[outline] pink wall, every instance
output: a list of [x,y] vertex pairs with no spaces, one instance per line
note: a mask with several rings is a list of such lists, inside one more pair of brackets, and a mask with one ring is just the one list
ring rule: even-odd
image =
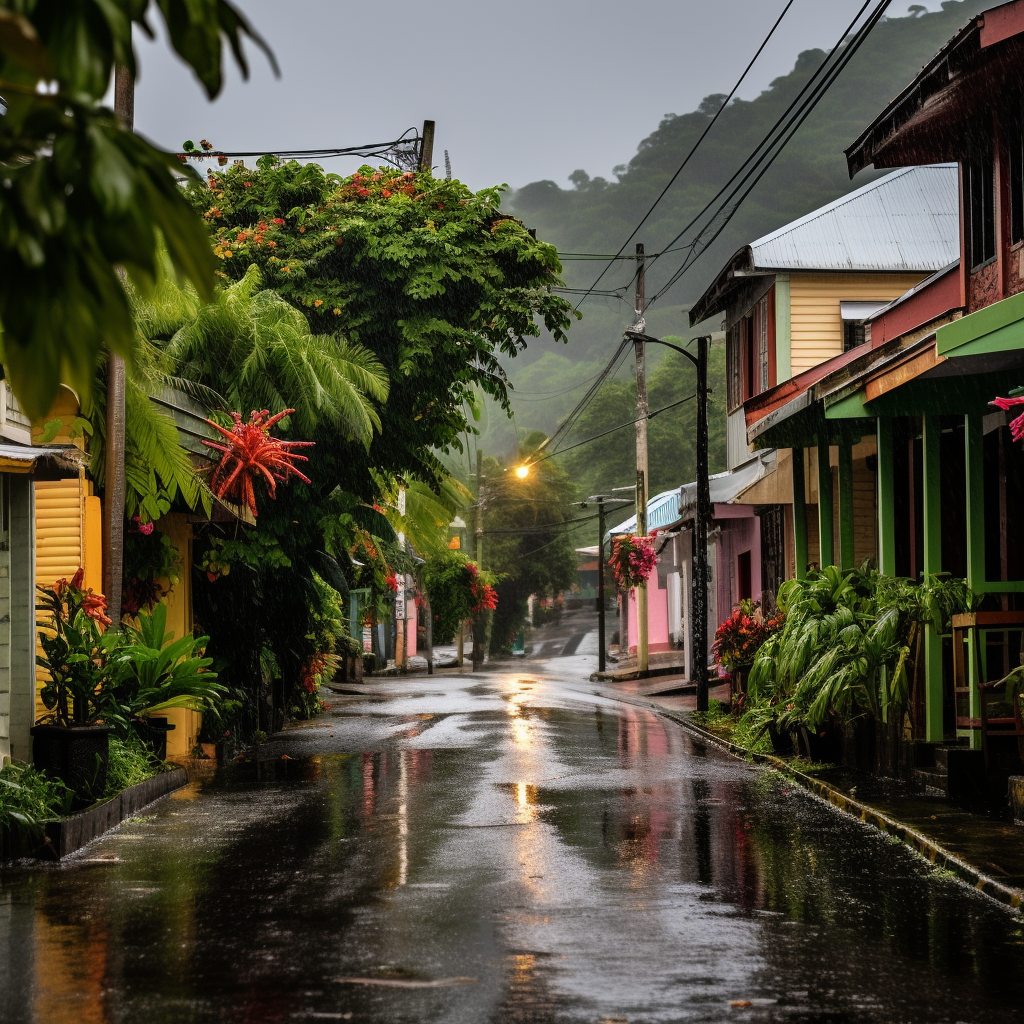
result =
[[[655,570],[648,581],[648,652],[666,651],[672,649],[669,637],[667,591],[658,586],[658,576]],[[629,597],[628,631],[629,651],[635,654],[638,634],[637,620],[636,591],[632,590]]]
[[411,657],[415,656],[417,652],[417,619],[415,613],[417,606],[416,602],[410,601],[410,612],[413,617],[406,619],[406,656]]
[[731,615],[733,607],[739,602],[738,584],[739,578],[738,570],[740,554],[750,552],[751,597],[759,601],[762,587],[761,578],[760,522],[750,505],[720,505],[715,507],[715,523],[720,529],[717,547],[716,571],[717,575],[717,615],[719,623]]

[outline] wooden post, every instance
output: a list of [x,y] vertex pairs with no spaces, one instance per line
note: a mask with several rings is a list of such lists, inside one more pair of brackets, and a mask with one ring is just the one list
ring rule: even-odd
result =
[[[103,582],[108,614],[112,620],[114,629],[120,629],[123,568],[124,519],[125,496],[126,368],[123,357],[108,350],[107,369],[104,487],[103,548]],[[123,130],[132,132],[134,123],[134,81],[127,66],[118,64],[115,69],[115,112]]]
[[[941,508],[942,502],[940,464],[940,445],[941,435],[938,417],[930,415],[923,417],[922,445],[923,457],[923,573],[927,576],[941,571]],[[943,681],[941,637],[930,624],[925,631],[925,740],[936,744],[944,739],[943,714]]]
[[808,542],[806,508],[805,453],[804,448],[793,448],[792,453],[793,504],[795,574],[799,580],[806,576],[808,564]]
[[839,564],[842,569],[852,569],[855,563],[854,546],[853,474],[852,441],[844,434],[838,445],[838,457],[840,541],[840,553]]
[[693,649],[691,664],[696,690],[696,710],[705,713],[709,706],[707,661],[708,647],[709,578],[708,551],[708,535],[713,513],[709,491],[709,471],[707,402],[708,390],[707,385],[709,336],[702,336],[697,339],[697,380],[696,384],[697,422],[695,487],[696,495],[694,533],[696,549],[695,556],[695,579],[693,587],[693,618],[691,628],[691,642]]
[[[983,416],[974,412],[965,416],[966,531],[967,539],[967,583],[976,592],[981,592],[986,581],[986,554],[984,485]],[[980,718],[980,666],[983,647],[981,630],[967,630],[968,649],[969,713],[972,718]],[[980,749],[980,732],[972,729],[967,732],[972,749]],[[1005,545],[1005,533],[1001,533],[1001,542]],[[1005,485],[1005,477],[1001,475],[1001,482]]]
[[606,529],[606,515],[603,495],[598,501],[599,545],[598,556],[598,599],[597,597],[599,643],[598,670],[603,673],[606,669],[606,621],[605,598],[605,548],[604,537]]
[[[634,339],[637,390],[636,421],[636,531],[638,536],[647,536],[647,496],[648,466],[647,421],[649,409],[646,382],[644,340]],[[637,672],[646,672],[649,667],[649,640],[648,595],[646,582],[637,587]],[[642,321],[645,302],[645,265],[644,244],[636,243],[637,271],[635,309],[638,323]]]
[[819,544],[819,552],[820,568],[835,564],[834,548],[832,475],[830,464],[830,447],[827,439],[818,441],[817,453]]
[[878,544],[879,572],[891,576],[896,576],[895,555],[895,525],[892,420],[879,417],[876,428],[877,446]]
[[432,120],[425,120],[423,124],[418,170],[422,173],[428,173],[432,171],[432,159],[435,131],[435,122]]

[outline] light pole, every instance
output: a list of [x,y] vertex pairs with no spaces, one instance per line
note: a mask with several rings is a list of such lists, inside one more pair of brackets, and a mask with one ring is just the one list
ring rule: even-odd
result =
[[[599,618],[599,672],[604,672],[606,668],[606,622],[605,599],[605,573],[606,569],[604,536],[606,531],[606,502],[623,500],[606,495],[595,495],[578,504],[584,510],[589,504],[596,503],[598,507],[599,537],[598,568],[598,588],[597,607]],[[631,503],[626,500],[609,511],[616,511],[627,506]]]
[[707,375],[709,336],[697,337],[697,356],[676,345],[647,335],[643,332],[644,324],[642,318],[637,325],[625,332],[626,338],[636,344],[659,344],[682,354],[692,362],[697,372],[696,502],[694,538],[695,571],[693,576],[689,643],[695,680],[698,711],[708,711],[707,649],[708,583],[707,538],[711,514],[709,488],[707,402]]

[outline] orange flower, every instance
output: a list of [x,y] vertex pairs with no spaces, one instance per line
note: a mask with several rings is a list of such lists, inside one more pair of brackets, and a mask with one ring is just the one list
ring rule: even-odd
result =
[[317,299],[318,300],[314,300],[314,305],[317,309],[318,308],[323,305],[323,300]]
[[85,614],[96,621],[105,626],[109,626],[112,622],[111,618],[106,615],[107,602],[103,595],[90,592],[83,600],[82,609]]

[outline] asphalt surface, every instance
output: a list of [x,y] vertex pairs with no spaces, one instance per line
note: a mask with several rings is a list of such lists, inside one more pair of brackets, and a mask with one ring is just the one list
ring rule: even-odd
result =
[[783,779],[706,746],[652,711],[623,704],[585,680],[593,667],[590,638],[567,630],[561,646],[483,674],[380,680],[364,695],[332,698],[326,717],[275,738],[254,759],[220,767],[59,866],[7,869],[0,874],[0,1021],[39,1024],[331,1021],[487,1024],[491,1022],[834,1021],[1020,1022],[1024,1017],[1024,920],[933,869],[899,845],[789,786]]

